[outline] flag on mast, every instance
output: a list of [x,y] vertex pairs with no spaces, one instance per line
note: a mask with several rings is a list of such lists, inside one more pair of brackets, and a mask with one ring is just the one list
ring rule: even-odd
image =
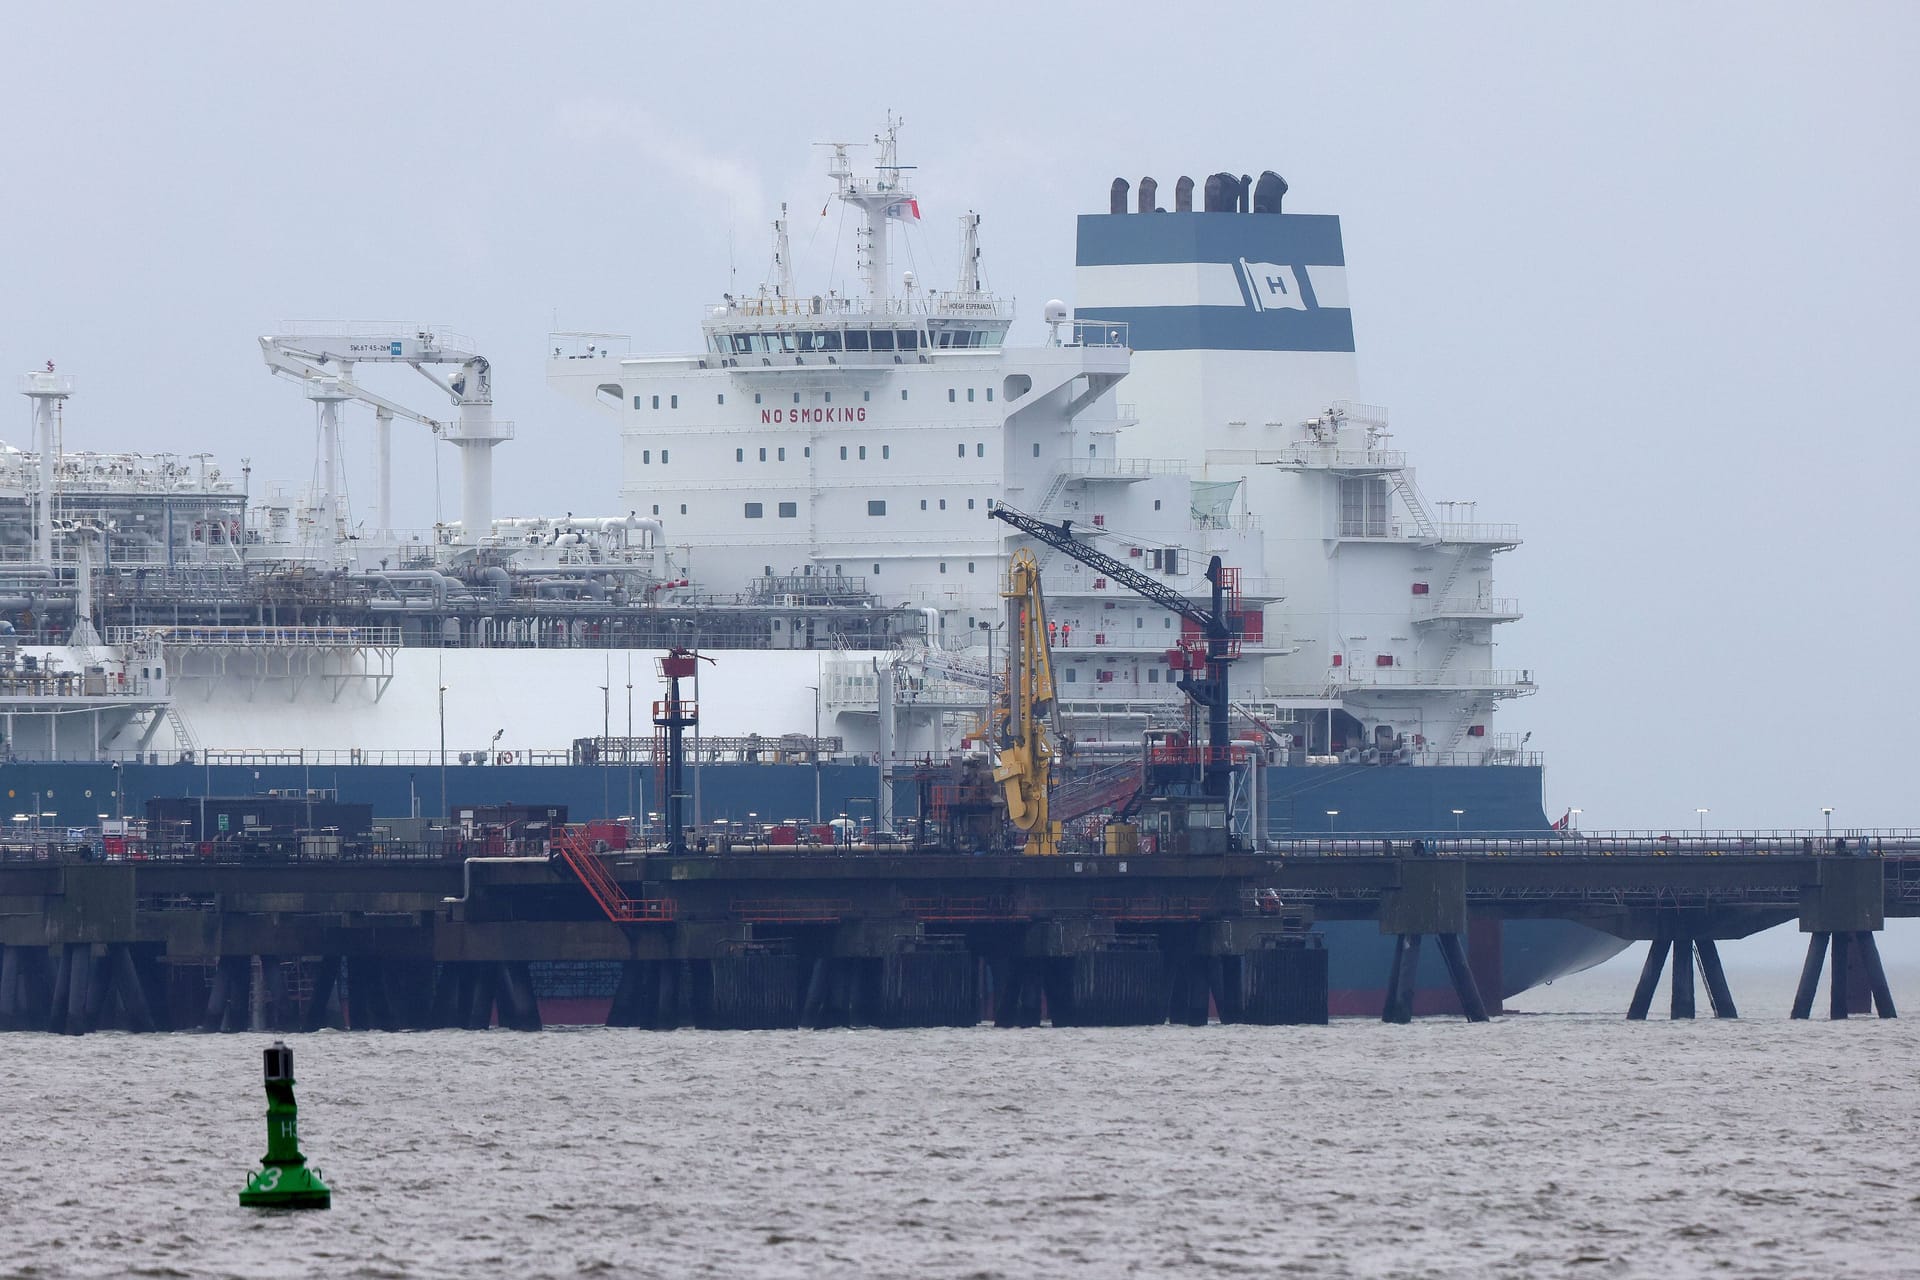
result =
[[921,216],[917,199],[909,198],[890,204],[886,210],[886,218],[912,222],[920,222]]

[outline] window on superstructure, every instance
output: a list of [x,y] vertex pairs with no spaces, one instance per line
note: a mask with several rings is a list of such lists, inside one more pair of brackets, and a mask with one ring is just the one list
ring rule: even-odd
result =
[[900,392],[900,399],[905,402],[908,398],[908,390],[904,388]]
[[752,346],[751,336],[746,334],[733,334],[732,339],[733,351],[738,354],[750,353]]
[[839,446],[839,460],[847,460],[848,456],[848,450],[847,446]]
[[688,515],[688,508],[687,504],[683,503],[679,505],[679,514],[683,516]]
[[948,399],[951,404],[957,400],[957,391],[953,388],[948,388]]
[[832,403],[832,394],[830,391],[823,393],[823,403]]
[[797,518],[797,502],[780,502],[778,506],[778,517],[783,518]]
[[947,500],[941,497],[938,501],[938,509],[943,511],[947,509]]
[[1153,509],[1157,511],[1161,510],[1162,500],[1155,499],[1153,503]]
[[984,442],[976,442],[976,457],[984,457]]
[[882,445],[882,460],[890,459],[890,445]]
[[637,395],[633,397],[633,407],[636,411],[642,408],[642,397]]
[[776,460],[784,462],[786,459],[786,452],[784,447],[778,447],[776,454]]
[[1040,443],[1036,441],[1032,446],[1032,452],[1034,457],[1036,458],[1040,457],[1041,451]]
[[965,458],[965,450],[964,443],[960,443],[956,445],[957,452],[957,456],[961,458]]
[[871,402],[871,390],[866,390],[862,392],[863,402]]
[[914,330],[897,331],[896,337],[898,349],[903,350],[915,350],[919,345],[919,332]]
[[652,515],[658,517],[661,513],[659,504],[653,504],[651,510]]
[[989,386],[985,391],[985,398],[988,402],[992,402],[994,398],[994,390]]
[[968,562],[967,569],[968,573],[973,574],[976,570],[976,566],[975,562]]
[[970,387],[965,390],[967,390],[967,401],[970,403],[974,402],[975,398],[975,389]]
[[858,446],[858,460],[866,460],[867,456],[867,447],[863,445]]
[[939,562],[938,569],[941,574],[947,573],[947,563],[943,561]]
[[850,330],[845,333],[844,337],[846,349],[851,352],[864,352],[869,350],[868,334],[861,330]]
[[669,451],[663,448],[662,452],[661,461],[662,465],[666,465],[669,461]]
[[921,499],[919,502],[919,509],[923,511],[928,510],[928,503],[926,499]]
[[1389,534],[1387,478],[1381,476],[1343,477],[1340,490],[1340,537],[1383,537]]
[[744,448],[736,448],[736,462],[739,463],[744,461]]
[[643,465],[650,464],[651,462],[651,450],[643,450]]
[[669,396],[670,404],[670,408],[674,409],[678,409],[678,398],[677,394]]
[[803,446],[803,458],[806,458],[810,459],[811,455],[811,450],[810,446]]
[[1148,667],[1148,683],[1159,683],[1159,669],[1156,667]]
[[1064,669],[1064,681],[1067,683],[1077,683],[1077,670],[1070,666]]
[[975,509],[975,499],[969,498],[967,501],[967,506],[969,510]]
[[724,394],[716,394],[716,404],[719,405],[724,406],[725,402],[725,398]]
[[765,447],[761,447],[758,451],[758,459],[761,463],[767,461],[767,451]]
[[841,334],[837,331],[829,331],[817,335],[816,349],[828,352],[838,352],[841,348]]
[[658,410],[660,406],[660,397],[654,394],[651,398],[651,406],[653,410]]
[[801,393],[795,392],[792,396],[792,403],[796,405],[801,404]]
[[763,399],[762,393],[754,393],[754,403],[757,405],[762,403]]
[[873,517],[886,516],[886,500],[869,500],[867,504],[868,516]]
[[760,519],[763,515],[763,505],[758,502],[746,502],[744,506],[744,516],[748,519]]
[[870,333],[871,349],[875,351],[890,351],[894,349],[894,336],[891,330],[875,330]]

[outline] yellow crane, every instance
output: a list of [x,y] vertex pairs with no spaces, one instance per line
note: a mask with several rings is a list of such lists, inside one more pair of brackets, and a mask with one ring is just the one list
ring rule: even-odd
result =
[[1017,549],[1011,558],[1008,584],[1002,595],[1009,603],[1005,689],[996,702],[992,739],[995,752],[994,780],[1004,786],[1009,819],[1026,837],[1024,852],[1029,855],[1054,855],[1060,851],[1060,824],[1050,819],[1049,798],[1054,747],[1051,720],[1056,699],[1048,638],[1048,629],[1038,563],[1029,549]]

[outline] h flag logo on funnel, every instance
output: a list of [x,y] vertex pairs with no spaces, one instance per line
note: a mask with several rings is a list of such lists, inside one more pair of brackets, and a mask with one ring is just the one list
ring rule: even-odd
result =
[[1308,306],[1293,266],[1249,261],[1243,258],[1237,262],[1242,284],[1254,309],[1261,312],[1287,309],[1305,311]]

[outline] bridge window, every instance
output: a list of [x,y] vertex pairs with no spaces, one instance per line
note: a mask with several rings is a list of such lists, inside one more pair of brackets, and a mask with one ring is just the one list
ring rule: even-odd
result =
[[744,516],[748,519],[760,519],[763,515],[763,505],[758,502],[749,502],[744,504]]
[[868,334],[862,330],[853,330],[844,334],[846,349],[851,352],[863,352],[869,349]]
[[875,351],[892,351],[894,347],[894,335],[892,331],[884,330],[875,330],[870,333],[870,341],[871,349]]
[[897,344],[899,350],[915,350],[919,344],[919,332],[915,330],[904,330],[896,332]]

